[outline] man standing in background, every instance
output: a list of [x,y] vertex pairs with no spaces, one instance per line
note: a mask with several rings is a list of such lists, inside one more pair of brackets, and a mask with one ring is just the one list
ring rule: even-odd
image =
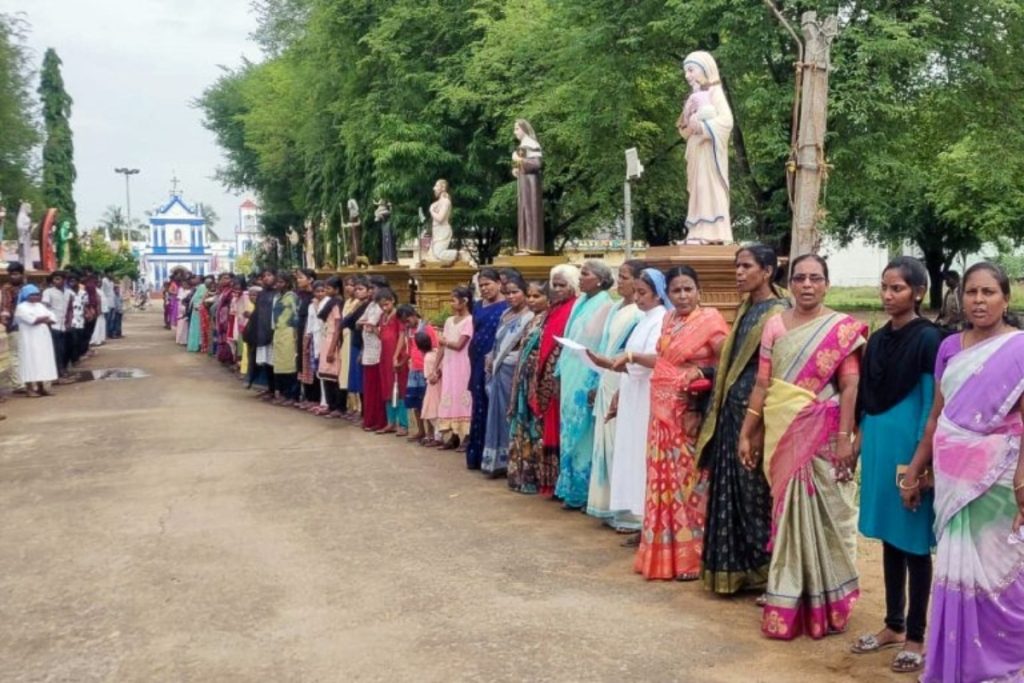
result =
[[115,297],[114,285],[112,277],[112,270],[108,269],[103,272],[100,288],[101,292],[102,309],[104,329],[104,338],[114,338],[114,333],[113,327],[114,321],[114,317],[113,312]]
[[53,315],[54,321],[50,326],[50,331],[53,342],[54,355],[58,374],[57,384],[69,384],[68,368],[70,359],[68,339],[68,313],[71,302],[71,294],[65,290],[65,282],[66,274],[62,271],[55,271],[47,277],[47,286],[42,295],[42,302]]

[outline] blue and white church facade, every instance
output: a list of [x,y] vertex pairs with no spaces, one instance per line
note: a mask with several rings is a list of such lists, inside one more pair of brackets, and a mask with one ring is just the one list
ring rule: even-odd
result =
[[170,199],[162,205],[155,208],[149,220],[150,230],[144,253],[145,270],[150,288],[159,290],[164,282],[175,269],[182,268],[199,275],[205,275],[212,272],[213,253],[207,239],[206,221],[197,205],[190,206],[183,200],[180,190],[172,190]]

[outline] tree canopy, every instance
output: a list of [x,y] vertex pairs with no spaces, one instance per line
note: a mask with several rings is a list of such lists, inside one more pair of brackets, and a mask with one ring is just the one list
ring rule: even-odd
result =
[[[258,37],[266,52],[265,60],[228,69],[196,102],[228,158],[220,176],[228,186],[257,191],[265,209],[264,228],[277,238],[307,217],[323,223],[325,243],[333,243],[344,201],[353,196],[364,206],[384,195],[393,203],[396,227],[409,235],[437,177],[450,180],[456,234],[485,262],[515,233],[515,186],[510,171],[513,120],[528,118],[545,149],[545,230],[553,249],[573,237],[618,227],[626,147],[636,146],[648,171],[633,191],[639,235],[656,245],[681,237],[686,208],[684,147],[673,126],[685,94],[680,64],[687,53],[702,48],[716,55],[736,120],[730,153],[734,229],[740,239],[760,239],[786,248],[790,221],[786,180],[796,54],[789,36],[763,4],[708,0],[346,0],[260,0]],[[846,239],[858,233],[883,242],[913,241],[923,250],[934,277],[957,253],[995,235],[1018,241],[1024,237],[1024,128],[1005,124],[1024,115],[1024,7],[1014,0],[925,0],[913,3],[831,0],[822,4],[776,3],[797,27],[803,10],[838,14],[841,31],[833,46],[827,149],[830,176],[823,199],[823,228]]]
[[[0,13],[0,132],[0,196],[9,217],[16,216],[20,199],[26,199],[37,207],[43,205],[38,182],[38,167],[32,153],[41,140],[35,116],[35,109],[30,84],[33,76],[29,58],[30,54],[24,43],[25,24],[15,15]],[[13,237],[15,233],[14,220],[7,220],[5,232]]]

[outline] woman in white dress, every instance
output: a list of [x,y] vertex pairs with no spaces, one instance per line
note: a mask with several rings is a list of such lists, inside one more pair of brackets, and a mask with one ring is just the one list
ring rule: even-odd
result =
[[19,376],[27,391],[27,395],[33,398],[52,395],[45,387],[44,382],[55,382],[58,377],[52,339],[49,326],[56,321],[52,313],[41,301],[41,293],[36,285],[28,284],[21,289],[15,314],[20,330],[17,340],[19,357]]
[[592,359],[602,370],[593,401],[594,431],[594,443],[586,513],[610,525],[612,520],[612,514],[609,507],[611,474],[613,468],[616,419],[607,417],[612,401],[619,389],[623,373],[611,369],[612,360],[624,352],[626,343],[636,325],[645,314],[634,303],[634,283],[646,266],[645,262],[631,259],[620,266],[616,283],[621,298],[608,315],[598,352],[590,354]]
[[647,434],[650,412],[650,379],[656,359],[656,350],[666,309],[667,298],[664,275],[658,269],[646,268],[634,282],[634,301],[643,314],[626,343],[625,352],[617,357],[613,363],[613,368],[624,372],[610,415],[617,415],[609,507],[612,513],[611,525],[618,531],[639,532],[642,528],[646,491],[646,466]]

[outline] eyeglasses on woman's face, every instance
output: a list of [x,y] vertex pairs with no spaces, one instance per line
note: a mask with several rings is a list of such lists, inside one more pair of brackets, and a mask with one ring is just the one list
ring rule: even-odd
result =
[[826,278],[822,275],[818,274],[812,274],[800,273],[792,276],[789,280],[793,283],[801,284],[805,282],[809,282],[816,285],[826,282]]

